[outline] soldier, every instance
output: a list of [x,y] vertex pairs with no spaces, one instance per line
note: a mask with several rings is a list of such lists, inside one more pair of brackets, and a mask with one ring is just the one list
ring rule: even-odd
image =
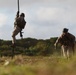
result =
[[20,32],[21,34],[22,28],[23,30],[26,24],[25,18],[24,20],[25,14],[23,13],[22,12],[19,16],[19,11],[18,11],[15,19],[14,26],[14,30],[12,34],[12,47],[14,47],[16,43],[16,35]]
[[[72,47],[73,53],[74,53],[74,46],[75,46],[75,36],[68,32],[68,29],[66,28],[63,29],[62,35],[56,41],[54,45],[56,47],[58,43],[60,43],[62,47],[63,50],[63,55],[66,56],[67,53],[67,56],[69,57],[69,49],[71,49]],[[66,48],[67,50],[65,50]],[[65,53],[66,52],[66,53]]]

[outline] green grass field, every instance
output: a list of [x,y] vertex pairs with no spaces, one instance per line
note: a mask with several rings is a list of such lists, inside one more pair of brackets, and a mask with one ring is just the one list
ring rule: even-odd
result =
[[[15,56],[12,60],[10,57],[4,57],[0,58],[0,75],[76,75],[76,56],[74,56],[71,58],[67,60],[68,59],[58,56],[51,56],[47,57],[39,56],[34,57],[36,56],[32,57],[26,56],[17,55],[19,56]],[[5,65],[5,60],[9,61],[9,64],[7,65]]]

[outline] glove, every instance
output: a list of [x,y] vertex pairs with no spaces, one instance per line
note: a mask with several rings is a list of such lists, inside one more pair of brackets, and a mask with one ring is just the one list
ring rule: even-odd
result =
[[19,11],[17,11],[16,17],[19,17]]
[[19,14],[19,11],[17,11],[17,14]]

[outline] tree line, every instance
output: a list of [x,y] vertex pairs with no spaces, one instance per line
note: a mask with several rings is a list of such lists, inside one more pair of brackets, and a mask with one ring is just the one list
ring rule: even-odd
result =
[[[18,42],[16,43],[16,47],[14,49],[14,53],[17,54],[21,54],[31,56],[36,56],[41,55],[42,56],[46,56],[56,53],[60,53],[60,46],[57,47],[59,48],[55,49],[54,44],[57,38],[58,37],[54,37],[54,38],[47,39],[45,40],[41,39],[29,38],[19,39],[15,42]],[[0,40],[0,55],[2,56],[3,55],[7,55],[8,56],[12,54],[13,47],[12,49],[11,44],[12,43],[11,40]]]

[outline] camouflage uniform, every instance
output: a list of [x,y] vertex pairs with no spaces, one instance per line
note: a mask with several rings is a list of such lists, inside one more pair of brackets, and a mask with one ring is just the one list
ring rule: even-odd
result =
[[70,51],[72,51],[74,55],[74,51],[75,41],[75,36],[71,34],[66,31],[63,31],[62,35],[57,39],[54,45],[55,45],[55,48],[59,42],[62,46],[61,46],[63,55],[65,58],[65,56],[69,57],[70,55]]
[[16,42],[16,37],[15,37],[22,29],[19,25],[18,27],[17,21],[25,20],[24,19],[24,17],[23,16],[19,16],[19,11],[18,11],[15,19],[14,26],[14,30],[12,34],[12,40],[13,38],[12,43],[13,44],[17,43]]
[[75,36],[68,32],[65,33],[64,31],[60,37],[59,36],[55,43],[55,46],[58,42],[59,43],[62,45],[64,44],[64,45],[68,46],[75,43]]

